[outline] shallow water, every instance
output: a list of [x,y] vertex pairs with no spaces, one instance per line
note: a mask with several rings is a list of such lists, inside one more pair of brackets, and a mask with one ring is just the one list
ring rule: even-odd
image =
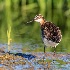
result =
[[[10,54],[13,54],[16,58],[12,60],[9,60],[9,62],[7,60],[7,58],[4,62],[4,64],[1,63],[0,66],[1,69],[2,67],[8,70],[11,68],[11,69],[16,70],[70,70],[70,54],[62,52],[56,52],[55,56],[53,52],[46,52],[46,54],[42,53],[44,52],[27,52],[23,53],[22,46],[22,44],[14,44],[10,47],[14,49],[11,49]],[[7,53],[7,49],[5,48],[7,48],[7,44],[0,44],[0,50],[4,51],[6,52],[2,54],[6,54]],[[14,61],[16,62],[12,64],[14,65],[10,64],[10,66],[5,64],[6,63],[9,63],[13,62]],[[43,57],[45,54],[45,59],[43,61]],[[2,55],[0,52],[0,57]],[[25,64],[24,62],[25,60]],[[25,59],[22,59],[23,58]],[[16,63],[17,62],[19,63]]]

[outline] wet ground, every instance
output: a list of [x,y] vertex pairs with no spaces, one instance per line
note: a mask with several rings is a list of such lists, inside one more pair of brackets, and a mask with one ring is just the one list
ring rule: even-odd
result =
[[52,52],[46,52],[45,54],[42,52],[33,52],[29,53],[31,52],[23,53],[22,54],[22,50],[18,46],[20,45],[14,45],[18,47],[17,48],[18,48],[20,49],[19,50],[15,49],[16,47],[11,50],[11,52],[7,52],[6,47],[7,49],[6,44],[4,45],[1,44],[0,47],[0,70],[70,70],[70,54],[69,53],[59,52],[54,55],[54,53]]

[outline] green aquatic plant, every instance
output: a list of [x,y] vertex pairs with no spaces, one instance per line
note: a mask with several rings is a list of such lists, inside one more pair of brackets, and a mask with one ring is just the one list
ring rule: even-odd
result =
[[11,35],[11,25],[7,31],[8,43],[8,53],[10,51],[11,47],[11,40],[12,42]]
[[7,26],[7,35],[8,47],[8,53],[10,50],[12,38],[11,40],[11,33],[12,21],[12,17],[11,13],[12,15],[11,7],[11,3],[12,5],[11,0],[5,0],[5,18],[7,19],[5,19]]

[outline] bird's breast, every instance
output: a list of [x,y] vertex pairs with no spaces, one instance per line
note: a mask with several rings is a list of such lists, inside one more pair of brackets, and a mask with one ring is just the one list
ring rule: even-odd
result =
[[50,47],[55,47],[60,43],[56,43],[50,40],[45,39],[47,38],[42,38],[44,43],[44,44],[48,47],[52,46]]

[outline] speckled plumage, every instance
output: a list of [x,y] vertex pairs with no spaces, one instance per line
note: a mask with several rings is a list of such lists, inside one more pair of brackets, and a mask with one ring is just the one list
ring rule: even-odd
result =
[[34,21],[41,23],[40,24],[42,34],[42,38],[45,45],[48,46],[56,47],[59,43],[60,42],[62,37],[61,30],[60,31],[59,27],[57,27],[54,23],[46,21],[42,15],[40,14],[38,15],[36,15],[34,19]]
[[45,24],[43,25],[41,25],[42,35],[42,37],[44,37],[49,41],[50,40],[56,43],[59,43],[61,40],[61,30],[60,32],[59,27],[56,27],[53,23],[49,22],[45,22]]
[[[46,21],[42,15],[41,14],[37,14],[39,15],[36,15],[32,21],[26,22],[29,23],[35,21],[40,23],[40,26],[42,35],[42,39],[45,45],[48,47],[48,46],[55,47],[59,44],[62,38],[61,29],[60,31],[59,27],[57,27],[54,23]],[[44,46],[44,50],[45,52],[45,48]]]

